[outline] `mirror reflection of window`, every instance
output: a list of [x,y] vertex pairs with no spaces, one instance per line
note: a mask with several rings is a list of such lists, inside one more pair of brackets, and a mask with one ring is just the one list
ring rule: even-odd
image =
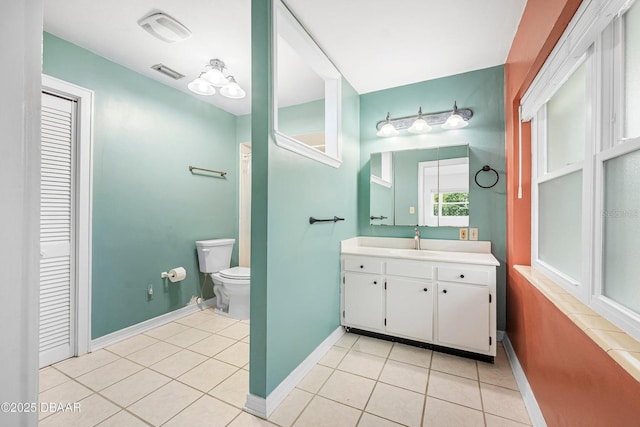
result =
[[325,153],[325,82],[291,46],[285,39],[278,35],[277,59],[279,66],[277,70],[278,122],[280,131],[311,147]]
[[469,225],[469,186],[468,157],[464,157],[419,163],[419,225],[430,226],[442,226],[463,227]]

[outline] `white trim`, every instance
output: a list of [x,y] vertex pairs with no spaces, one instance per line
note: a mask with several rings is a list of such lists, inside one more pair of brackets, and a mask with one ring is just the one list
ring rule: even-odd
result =
[[[281,0],[274,0],[273,5],[272,65],[272,124],[274,140],[278,146],[338,169],[342,163],[342,75],[310,35]],[[324,104],[325,108],[324,118],[325,146],[325,152],[320,151],[294,138],[279,131],[278,113],[277,66],[278,36],[285,39],[288,43],[325,82]]]
[[584,0],[567,27],[567,28],[529,88],[521,99],[523,110],[522,118],[526,121],[530,120],[537,112],[559,88],[583,54],[625,6],[630,0]]
[[392,183],[374,175],[371,175],[370,180],[371,183],[379,185],[387,188],[391,188],[392,187]]
[[139,323],[92,340],[90,351],[95,351],[114,344],[123,340],[171,322],[214,305],[217,299],[213,297],[200,304],[191,304],[173,311]]
[[42,74],[42,90],[68,98],[77,102],[76,144],[75,153],[76,157],[74,175],[76,182],[75,196],[76,200],[75,243],[74,263],[76,268],[75,277],[76,296],[75,301],[75,335],[75,347],[74,352],[76,356],[84,354],[89,351],[91,328],[91,276],[92,254],[92,168],[93,146],[93,124],[94,92],[90,90],[47,75]]
[[[581,160],[571,164],[563,167],[555,171],[547,173],[542,176],[536,177],[535,179],[536,184],[541,184],[573,173],[582,170],[584,166],[584,161]],[[542,158],[540,159],[547,160]]]
[[267,419],[273,412],[276,408],[305,376],[322,358],[331,348],[345,333],[343,327],[339,326],[313,351],[265,398],[249,393],[243,410],[262,418]]
[[514,349],[506,333],[505,332],[502,342],[513,372],[517,384],[521,394],[531,422],[534,427],[546,427],[546,422],[525,374],[520,364]]

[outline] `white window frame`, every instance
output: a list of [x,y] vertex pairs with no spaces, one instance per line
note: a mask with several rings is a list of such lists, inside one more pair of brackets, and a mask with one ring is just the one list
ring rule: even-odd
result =
[[[433,195],[438,194],[438,212],[437,221],[439,226],[464,227],[468,227],[469,223],[469,216],[442,216],[442,209],[443,205],[461,204],[460,203],[446,202],[442,202],[443,194],[454,193],[467,193],[469,196],[469,189],[459,188],[447,188],[443,189],[439,189],[439,193],[432,192],[430,198],[431,206],[430,213],[433,217],[433,207],[434,209]],[[467,202],[467,207],[469,207],[469,202]]]
[[[581,301],[634,337],[640,340],[640,313],[636,313],[602,295],[603,249],[603,221],[601,213],[604,206],[604,162],[640,149],[640,138],[622,138],[624,120],[620,119],[624,113],[623,29],[621,16],[635,1],[617,0],[585,0],[580,7],[534,81],[521,100],[523,122],[532,120],[532,232],[531,265],[540,270]],[[582,280],[578,283],[539,259],[539,218],[538,214],[539,202],[538,186],[542,183],[582,169]],[[579,65],[584,62],[586,66],[586,108],[585,153],[584,160],[546,174],[546,141],[547,133],[546,104]]]

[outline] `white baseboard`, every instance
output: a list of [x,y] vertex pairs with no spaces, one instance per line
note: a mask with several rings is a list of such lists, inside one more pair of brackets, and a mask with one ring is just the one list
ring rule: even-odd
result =
[[90,352],[106,347],[138,334],[163,325],[183,317],[214,305],[216,301],[215,296],[199,304],[192,304],[165,314],[156,317],[131,326],[100,337],[91,341],[90,346]]
[[507,334],[503,333],[504,335],[502,341],[504,347],[517,383],[524,401],[528,413],[533,426],[536,427],[546,427],[547,425],[539,406],[524,372],[515,353],[515,351],[511,344]]
[[305,376],[322,358],[330,349],[345,333],[343,327],[339,326],[302,362],[265,398],[248,393],[244,409],[245,411],[262,418],[267,419],[275,409]]

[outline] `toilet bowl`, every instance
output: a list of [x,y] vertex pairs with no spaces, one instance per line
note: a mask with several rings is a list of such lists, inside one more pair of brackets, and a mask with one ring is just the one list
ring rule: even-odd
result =
[[246,267],[234,267],[210,274],[214,284],[214,293],[217,299],[217,309],[232,318],[242,320],[249,319],[250,311],[250,269]]
[[250,269],[246,267],[236,267],[230,268],[231,253],[236,239],[213,239],[209,240],[196,241],[199,266],[201,272],[210,276],[213,282],[213,288],[216,299],[216,311],[235,319],[242,320],[249,319],[250,309]]

